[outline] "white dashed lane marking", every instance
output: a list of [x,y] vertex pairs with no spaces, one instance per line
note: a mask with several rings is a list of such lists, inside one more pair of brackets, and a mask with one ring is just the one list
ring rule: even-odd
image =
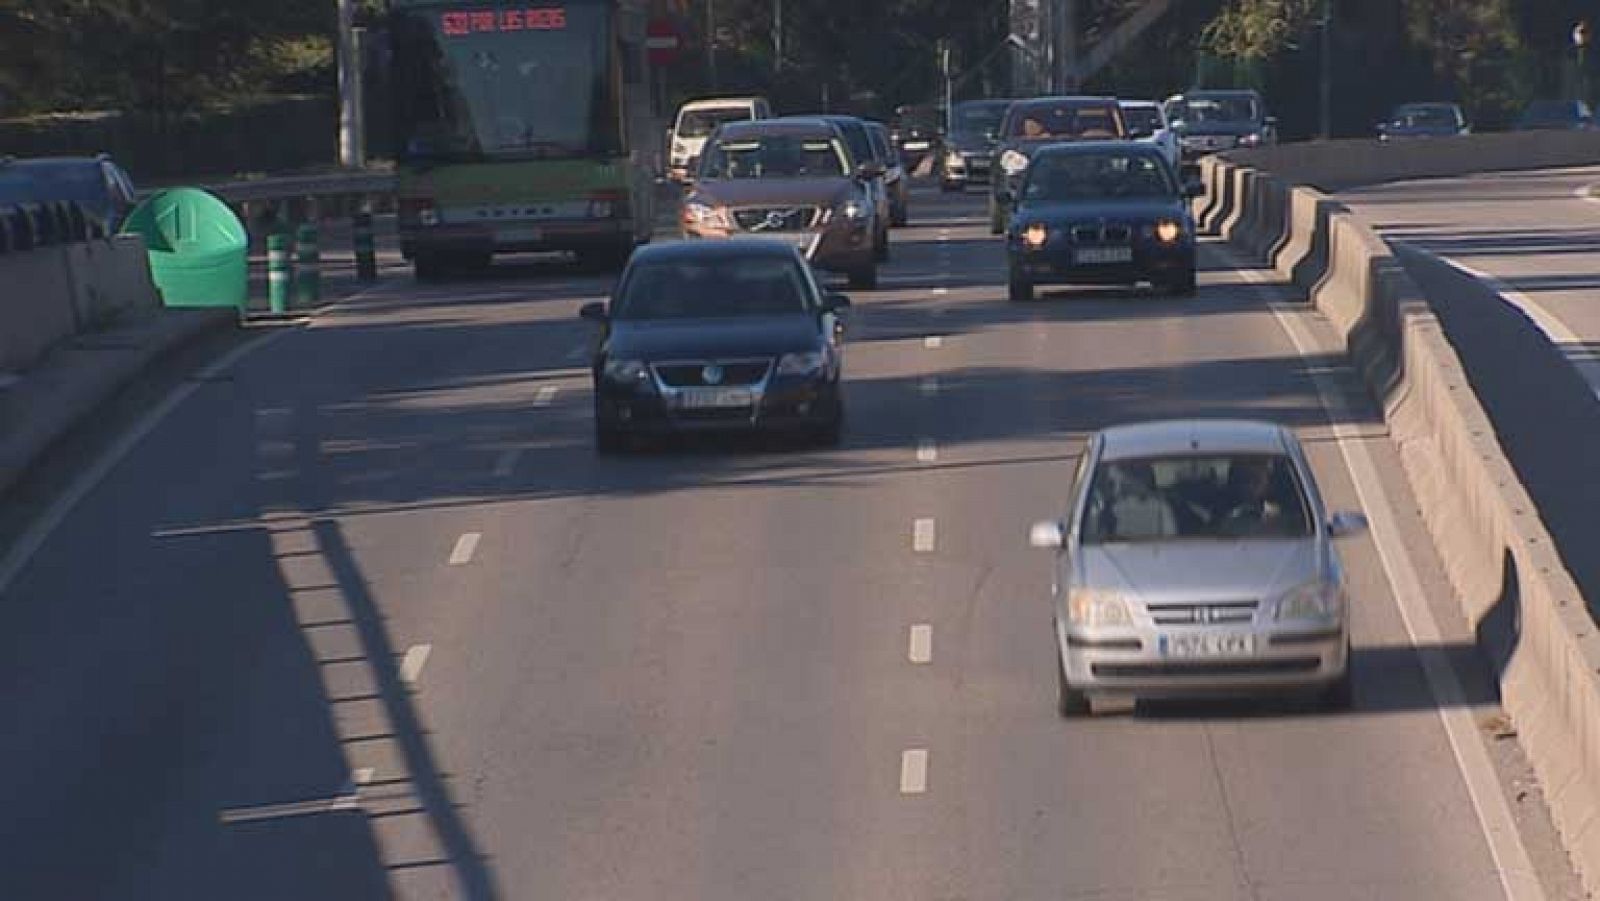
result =
[[944,340],[942,336],[929,336],[924,339],[924,345],[925,349],[934,350],[942,348]]
[[457,541],[450,555],[449,562],[450,566],[461,566],[469,564],[472,560],[478,545],[482,537],[481,533],[470,532],[462,535]]
[[929,751],[924,748],[913,748],[903,751],[901,759],[900,782],[900,792],[905,795],[922,794],[927,790]]
[[553,404],[559,392],[559,387],[555,386],[542,386],[537,393],[534,402],[535,408],[548,408]]
[[916,457],[919,463],[933,463],[938,461],[938,452],[937,447],[934,441],[930,439],[924,439],[919,442],[916,453]]
[[936,529],[935,520],[931,518],[919,518],[914,521],[912,539],[913,550],[918,553],[930,553],[934,551],[936,543]]
[[928,624],[917,624],[910,627],[908,646],[908,659],[915,664],[927,664],[931,662],[932,656],[932,626]]
[[399,675],[402,682],[408,685],[415,685],[419,679],[431,653],[431,644],[418,644],[408,649],[402,659],[399,671]]

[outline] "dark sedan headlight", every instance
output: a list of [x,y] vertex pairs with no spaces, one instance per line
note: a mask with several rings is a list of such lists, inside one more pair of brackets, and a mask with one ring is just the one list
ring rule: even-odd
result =
[[1049,228],[1045,223],[1035,222],[1026,225],[1018,231],[1024,246],[1030,249],[1039,249],[1047,243],[1049,238]]
[[1258,132],[1241,135],[1238,140],[1238,146],[1243,148],[1256,147],[1261,145],[1263,140],[1263,135]]
[[827,366],[827,355],[819,350],[809,352],[789,353],[781,356],[777,366],[777,375],[789,377],[811,377],[821,374]]
[[610,359],[605,362],[603,370],[604,377],[612,383],[625,386],[636,386],[644,383],[648,377],[648,370],[644,361],[627,359]]
[[1183,223],[1177,219],[1158,219],[1153,223],[1145,226],[1142,230],[1144,237],[1154,240],[1163,245],[1173,245],[1179,243],[1186,234],[1186,229]]

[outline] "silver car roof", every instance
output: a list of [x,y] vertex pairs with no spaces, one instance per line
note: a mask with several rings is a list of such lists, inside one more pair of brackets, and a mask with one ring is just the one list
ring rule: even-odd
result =
[[1106,460],[1225,453],[1258,454],[1283,454],[1288,452],[1293,438],[1284,428],[1274,423],[1248,420],[1198,419],[1156,421],[1111,427],[1100,432],[1102,442],[1101,459]]

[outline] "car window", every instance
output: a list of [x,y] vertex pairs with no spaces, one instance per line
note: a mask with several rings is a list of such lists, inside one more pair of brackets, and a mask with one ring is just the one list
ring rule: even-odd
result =
[[869,129],[869,134],[871,138],[875,154],[879,161],[887,162],[891,157],[887,130],[876,126]]
[[988,136],[997,133],[1010,103],[1000,102],[977,102],[957,105],[952,112],[953,123],[952,130],[961,133],[982,134]]
[[681,113],[676,131],[678,137],[699,138],[709,136],[718,125],[727,122],[747,121],[753,118],[751,110],[747,107],[727,107],[723,108],[709,108],[686,110]]
[[1396,123],[1408,127],[1456,127],[1460,122],[1455,110],[1449,107],[1427,106],[1401,107],[1394,118]]
[[1127,197],[1156,197],[1175,196],[1178,188],[1167,166],[1153,154],[1107,152],[1103,153],[1058,153],[1041,155],[1030,168],[1023,190],[1025,200],[1041,202],[1059,202]]
[[74,164],[17,165],[18,174],[32,182],[33,202],[75,202],[89,210],[99,210],[108,203],[107,186],[98,163],[91,162],[87,164]]
[[852,159],[858,164],[874,160],[874,155],[870,139],[867,134],[865,126],[855,121],[846,121],[838,123]]
[[1012,120],[1009,136],[1026,139],[1071,138],[1086,139],[1127,137],[1127,132],[1119,109],[1112,105],[1091,105],[1079,104],[1031,104],[1019,110]]
[[1159,111],[1153,107],[1124,107],[1122,111],[1127,128],[1130,135],[1142,137],[1152,135],[1164,127]]
[[1257,121],[1260,117],[1258,106],[1254,98],[1246,96],[1194,97],[1186,99],[1181,105],[1181,117],[1191,124],[1202,123],[1247,122]]
[[844,151],[838,141],[824,138],[809,138],[785,135],[769,135],[755,138],[716,141],[704,155],[700,176],[704,179],[732,179],[840,178],[847,174]]
[[1309,504],[1293,463],[1286,455],[1189,456],[1128,459],[1102,463],[1094,474],[1081,526],[1083,544],[1188,540],[1230,540],[1304,538],[1313,534]]
[[808,281],[797,260],[769,255],[756,257],[645,262],[632,267],[624,280],[615,305],[615,317],[620,320],[689,319],[714,319],[803,314],[813,307]]

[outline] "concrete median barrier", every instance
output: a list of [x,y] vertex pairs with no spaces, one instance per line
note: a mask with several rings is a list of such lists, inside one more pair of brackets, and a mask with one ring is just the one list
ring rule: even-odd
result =
[[1270,172],[1293,183],[1335,191],[1357,186],[1422,178],[1463,176],[1481,172],[1571,167],[1600,164],[1600,133],[1551,131],[1484,134],[1441,139],[1382,141],[1374,139],[1300,143],[1226,153],[1224,157],[1231,163]]
[[[1222,231],[1303,291],[1339,333],[1352,360],[1383,409],[1429,531],[1457,597],[1499,679],[1502,702],[1543,785],[1554,820],[1588,890],[1600,890],[1600,632],[1502,447],[1455,351],[1428,303],[1386,243],[1345,209],[1316,190],[1224,160],[1210,183],[1232,185],[1237,192]],[[1345,171],[1361,169],[1357,159]]]

